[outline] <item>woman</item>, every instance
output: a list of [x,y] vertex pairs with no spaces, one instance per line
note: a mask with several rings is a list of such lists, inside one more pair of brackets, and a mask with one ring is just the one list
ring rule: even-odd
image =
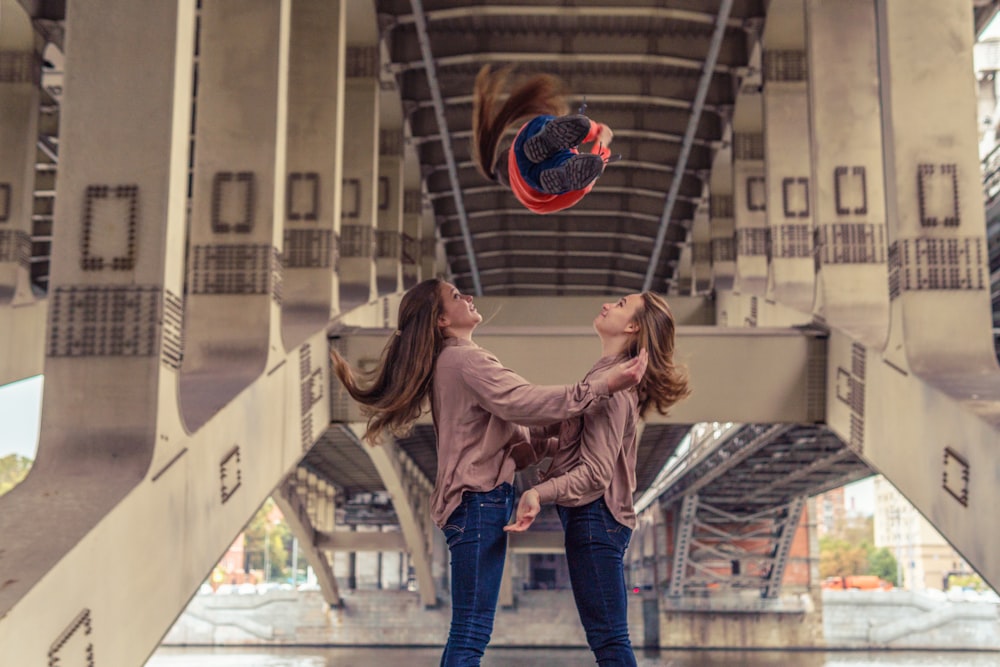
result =
[[535,386],[501,365],[495,357],[472,341],[472,332],[482,320],[471,298],[443,280],[430,278],[407,291],[399,306],[398,327],[385,346],[379,363],[362,387],[347,362],[333,350],[334,370],[352,397],[361,404],[368,415],[365,439],[374,444],[385,430],[402,436],[422,413],[425,399],[429,397],[437,437],[438,465],[431,505],[432,520],[444,531],[452,557],[452,623],[441,665],[479,665],[491,633],[506,550],[504,527],[512,513],[516,449],[529,450],[528,429],[515,424],[545,424],[575,416],[606,401],[610,394],[636,385],[646,367],[643,355],[613,367],[606,376],[571,386]]
[[[487,64],[477,75],[473,91],[472,154],[479,171],[487,178],[510,188],[521,203],[532,212],[543,214],[558,211],[573,206],[589,192],[611,158],[608,147],[613,137],[611,129],[580,114],[568,115],[563,83],[551,75],[534,75],[513,89],[501,106],[498,98],[506,86],[510,68],[493,72]],[[499,145],[506,129],[528,116],[533,117],[521,127],[511,147],[497,155]],[[590,153],[580,154],[576,146],[594,141]]]
[[602,342],[603,355],[583,380],[596,381],[608,369],[645,350],[648,354],[648,367],[636,390],[618,393],[595,410],[560,425],[559,438],[536,439],[540,457],[554,457],[541,482],[521,495],[516,522],[506,528],[511,531],[526,531],[540,510],[541,503],[555,502],[565,533],[565,549],[573,592],[589,645],[599,665],[636,665],[627,627],[627,601],[623,558],[637,520],[632,500],[635,489],[636,423],[653,406],[661,413],[690,393],[685,373],[673,363],[675,324],[667,302],[653,292],[629,295],[612,304],[605,304],[593,324]]

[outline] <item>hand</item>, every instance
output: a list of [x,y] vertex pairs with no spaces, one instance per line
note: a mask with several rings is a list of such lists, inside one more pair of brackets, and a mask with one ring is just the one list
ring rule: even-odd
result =
[[644,374],[648,364],[648,350],[642,349],[637,356],[628,361],[618,365],[608,376],[608,384],[609,392],[613,393],[636,386],[641,380]]
[[602,124],[597,137],[597,141],[601,144],[605,146],[609,145],[613,139],[614,134],[610,127],[606,124]]
[[540,511],[540,502],[538,492],[534,489],[529,489],[522,494],[516,511],[515,522],[504,527],[504,531],[509,532],[524,532],[529,528]]

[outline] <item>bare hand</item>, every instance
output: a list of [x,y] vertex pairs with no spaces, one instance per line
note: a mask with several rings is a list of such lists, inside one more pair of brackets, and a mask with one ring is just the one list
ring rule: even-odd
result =
[[601,144],[605,146],[609,145],[613,139],[614,134],[610,127],[606,124],[602,124],[597,137],[597,141]]
[[644,374],[648,364],[648,350],[642,349],[638,355],[628,361],[618,365],[608,376],[608,384],[609,392],[613,393],[636,386],[641,380]]
[[504,531],[509,532],[524,532],[529,528],[540,511],[540,502],[538,492],[533,489],[529,489],[521,495],[516,512],[515,522],[504,527]]

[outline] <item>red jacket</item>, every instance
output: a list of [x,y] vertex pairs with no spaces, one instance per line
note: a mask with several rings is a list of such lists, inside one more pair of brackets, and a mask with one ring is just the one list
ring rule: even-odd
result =
[[[526,208],[535,213],[544,214],[559,211],[573,206],[592,189],[596,179],[582,189],[570,191],[559,195],[548,194],[537,191],[525,182],[518,168],[515,152],[512,146],[508,153],[508,177],[511,189],[516,197]],[[592,120],[590,130],[581,143],[587,143],[595,140],[599,135],[602,125]],[[607,161],[611,151],[605,146],[595,143],[590,152],[599,155]],[[578,153],[577,149],[572,147],[571,152]],[[524,125],[519,132],[523,131]]]

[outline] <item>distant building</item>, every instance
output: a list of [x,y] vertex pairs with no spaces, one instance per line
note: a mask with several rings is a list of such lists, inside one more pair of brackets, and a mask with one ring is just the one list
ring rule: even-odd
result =
[[843,525],[847,509],[846,504],[844,487],[839,487],[816,496],[816,528],[818,537],[823,537],[837,530],[839,526]]
[[945,578],[948,573],[972,573],[971,568],[926,519],[882,476],[876,476],[875,483],[874,541],[876,547],[886,547],[897,559],[899,581],[893,582],[898,587],[916,591],[930,589],[946,589]]

